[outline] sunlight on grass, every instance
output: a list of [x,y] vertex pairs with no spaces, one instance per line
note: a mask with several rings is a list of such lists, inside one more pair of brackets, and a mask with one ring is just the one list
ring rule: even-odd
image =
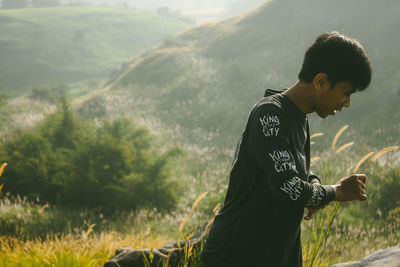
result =
[[186,216],[182,222],[179,228],[179,232],[183,232],[182,231],[184,227],[184,226],[191,215],[194,211],[196,207],[202,198],[204,198],[208,193],[209,192],[205,192],[199,196],[195,201],[192,206],[191,210]]
[[331,146],[331,150],[334,150],[336,144],[338,139],[341,135],[348,127],[348,125],[346,125],[342,127],[338,132],[334,138],[334,139]]
[[368,153],[361,158],[358,162],[353,170],[353,173],[357,172],[359,168],[368,158],[374,154],[374,152],[369,152],[371,153]]
[[399,146],[390,146],[392,147],[388,147],[384,149],[383,149],[380,151],[375,155],[371,158],[371,161],[375,161],[378,158],[385,153],[387,153],[387,152],[395,150],[399,148]]
[[337,154],[347,148],[353,145],[354,143],[355,142],[351,142],[347,143],[342,146],[336,150],[335,154]]
[[25,241],[15,237],[5,236],[0,236],[0,266],[62,266],[102,266],[110,257],[114,255],[117,248],[127,246],[132,246],[136,248],[161,247],[166,244],[169,240],[161,236],[155,237],[146,236],[145,233],[133,235],[124,235],[114,232],[88,235],[93,231],[94,226],[90,226],[86,233],[82,237],[70,234],[58,236],[54,235],[49,236],[44,240]]

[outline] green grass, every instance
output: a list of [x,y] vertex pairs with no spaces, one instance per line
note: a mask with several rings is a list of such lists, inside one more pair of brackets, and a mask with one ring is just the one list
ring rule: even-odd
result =
[[[178,209],[170,214],[162,215],[150,210],[143,210],[135,214],[129,213],[121,213],[111,218],[104,218],[94,211],[86,211],[70,210],[57,207],[45,208],[41,205],[18,198],[8,197],[0,202],[0,248],[1,252],[0,263],[11,260],[17,266],[30,263],[26,266],[41,266],[45,264],[60,266],[91,266],[103,263],[112,256],[116,247],[131,246],[136,248],[159,247],[171,240],[183,239],[182,234],[202,224],[212,216],[215,204],[222,201],[218,196],[224,196],[224,191],[219,186],[227,182],[223,178],[227,171],[219,172],[225,160],[215,158],[210,151],[199,152],[196,147],[190,147],[188,152],[198,159],[194,164],[190,158],[180,164],[185,167],[179,172],[179,179],[186,182],[189,189]],[[302,237],[305,267],[328,266],[332,264],[360,259],[376,250],[397,245],[400,241],[400,236],[397,230],[400,224],[399,215],[400,209],[394,207],[399,200],[397,189],[400,185],[400,168],[396,162],[398,151],[390,151],[380,156],[376,161],[371,161],[372,157],[361,164],[358,172],[368,174],[367,188],[368,200],[364,202],[343,203],[334,218],[328,225],[327,218],[333,218],[334,204],[314,214],[312,220],[303,222]],[[318,153],[319,159],[313,163],[313,169],[321,178],[325,184],[332,184],[341,177],[352,173],[358,162],[367,151],[356,151],[353,146],[337,154],[329,149],[323,153]],[[195,201],[205,187],[209,192],[200,202]],[[335,150],[345,143],[344,134],[337,141]],[[178,230],[181,222],[185,222],[183,233]],[[94,233],[88,234],[90,226],[94,224]],[[382,149],[372,149],[375,156]],[[194,261],[198,261],[198,251],[193,256]],[[187,257],[191,247],[185,247]],[[183,218],[189,213],[191,214],[187,221]],[[197,202],[197,206],[191,208],[193,202]],[[376,212],[378,207],[382,212]],[[45,251],[55,251],[53,254]],[[321,141],[316,137],[315,142]]]
[[0,65],[0,91],[10,91],[30,85],[68,82],[108,76],[110,72],[124,62],[146,49],[156,44],[165,37],[181,31],[191,25],[176,19],[162,17],[149,12],[126,9],[86,7],[59,7],[55,8],[44,8],[8,10],[0,10],[0,52],[2,59]]

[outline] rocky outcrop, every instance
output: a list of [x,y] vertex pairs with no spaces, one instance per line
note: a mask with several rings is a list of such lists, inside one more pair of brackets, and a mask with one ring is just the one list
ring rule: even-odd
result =
[[377,251],[368,256],[367,256],[359,261],[352,262],[332,265],[331,267],[400,267],[400,246],[385,249]]
[[[146,259],[151,267],[161,266],[168,261],[168,266],[177,266],[181,264],[185,258],[185,251],[189,250],[193,253],[199,253],[201,249],[201,245],[204,240],[207,233],[205,229],[207,225],[205,225],[197,231],[187,240],[183,240],[176,242],[170,243],[161,248],[153,249],[136,249],[129,247],[121,248],[116,251],[116,255],[104,264],[104,267],[144,267]],[[152,263],[150,265],[150,255],[153,255]],[[190,260],[188,266],[190,266]]]

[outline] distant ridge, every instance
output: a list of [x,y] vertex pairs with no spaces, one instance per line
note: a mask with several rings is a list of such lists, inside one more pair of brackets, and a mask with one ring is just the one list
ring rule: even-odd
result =
[[149,12],[126,9],[90,7],[58,7],[56,8],[38,8],[11,10],[0,10],[0,92],[12,92],[20,88],[33,85],[66,83],[88,79],[108,77],[111,71],[128,59],[157,44],[165,37],[180,32],[191,25],[177,19],[162,17]]

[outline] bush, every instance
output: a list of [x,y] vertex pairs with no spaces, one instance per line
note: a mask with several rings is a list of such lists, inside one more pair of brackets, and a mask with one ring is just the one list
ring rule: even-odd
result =
[[99,208],[108,213],[112,213],[115,208],[135,210],[144,207],[154,208],[163,211],[169,211],[175,207],[178,199],[175,185],[168,180],[171,175],[171,159],[183,153],[179,148],[174,147],[164,153],[154,150],[151,145],[151,135],[146,128],[136,126],[127,119],[119,119],[112,122],[103,120],[102,126],[97,127],[92,123],[83,120],[70,110],[65,98],[61,98],[58,112],[49,116],[33,130],[5,143],[0,150],[0,157],[2,161],[12,162],[11,166],[4,172],[4,189],[14,195],[20,194],[31,199],[40,198],[41,201],[75,208],[80,207]]
[[59,96],[59,92],[52,88],[48,86],[43,86],[39,87],[36,87],[32,88],[32,91],[30,96],[28,96],[32,99],[46,101],[50,103],[56,103]]
[[391,170],[386,177],[382,177],[383,180],[375,199],[370,203],[375,211],[379,209],[381,213],[382,217],[386,218],[392,210],[393,210],[397,207],[400,207],[400,166]]

